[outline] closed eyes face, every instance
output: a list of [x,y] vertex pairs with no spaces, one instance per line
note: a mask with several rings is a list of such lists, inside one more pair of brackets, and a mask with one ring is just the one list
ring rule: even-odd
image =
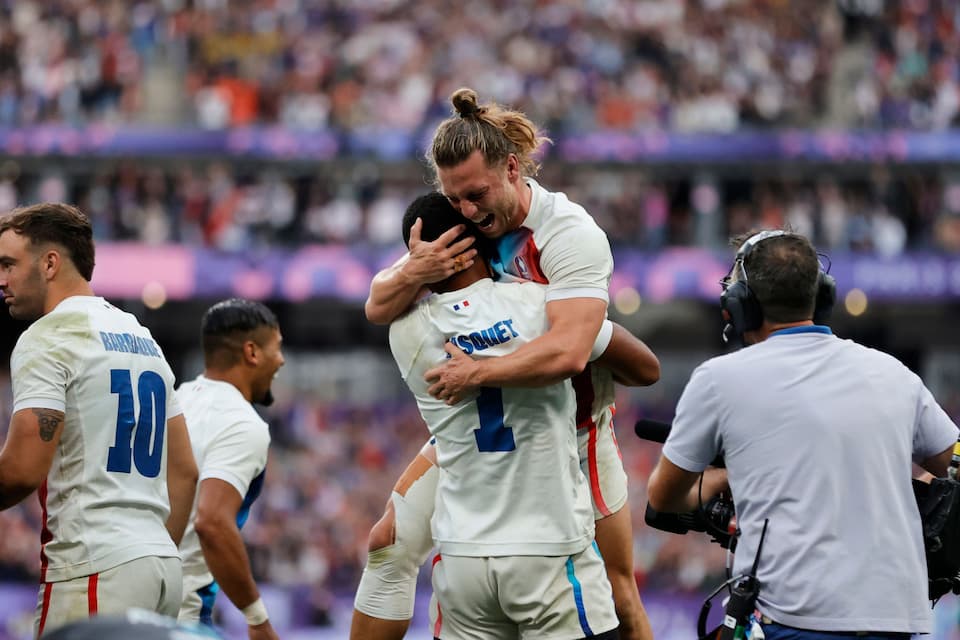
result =
[[518,205],[515,191],[507,178],[507,167],[489,167],[480,151],[474,151],[468,159],[454,167],[438,168],[438,176],[442,191],[453,207],[465,217],[473,222],[486,237],[497,238],[514,229]]

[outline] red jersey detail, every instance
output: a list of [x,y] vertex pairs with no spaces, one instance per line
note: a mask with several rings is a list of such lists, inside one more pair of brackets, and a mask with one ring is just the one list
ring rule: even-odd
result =
[[522,277],[537,283],[544,284],[548,284],[548,280],[542,270],[540,263],[540,250],[535,244],[533,235],[531,231],[524,244],[520,249],[519,254],[513,257],[514,266]]
[[44,586],[42,606],[38,630],[38,636],[42,636],[44,629],[46,620],[49,610],[52,589],[53,583],[46,583]]
[[611,511],[606,504],[602,494],[602,489],[599,477],[599,472],[597,462],[597,428],[591,419],[588,440],[588,460],[589,482],[593,501],[595,506],[602,516],[606,517],[611,515]]
[[534,232],[525,226],[520,228],[498,239],[497,248],[498,258],[493,266],[495,270],[513,277],[542,284],[548,284],[548,278],[544,275],[540,262],[540,251],[534,240]]
[[98,587],[98,573],[90,574],[88,581],[88,612],[91,617],[98,613],[98,595],[97,591]]
[[[440,605],[439,600],[436,600],[437,612],[437,619],[434,628],[433,636],[438,638],[440,637],[440,633],[442,626],[442,611]],[[437,563],[441,560],[441,554],[438,553],[434,558],[432,564],[432,570]]]

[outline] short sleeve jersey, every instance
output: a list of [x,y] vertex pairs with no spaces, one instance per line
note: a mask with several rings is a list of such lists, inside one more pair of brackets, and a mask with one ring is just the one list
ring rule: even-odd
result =
[[99,572],[137,558],[149,556],[178,557],[178,552],[164,525],[170,511],[167,487],[167,420],[181,413],[174,394],[174,376],[157,343],[133,315],[120,310],[99,297],[77,296],[68,298],[31,325],[20,337],[10,359],[15,411],[44,408],[65,412],[65,418],[60,441],[50,470],[38,493],[42,510],[41,582],[58,582]]
[[723,450],[742,535],[734,561],[734,574],[746,572],[755,556],[764,519],[770,520],[758,566],[759,609],[781,624],[810,630],[930,633],[931,621],[920,520],[911,485],[912,463],[943,452],[957,439],[957,429],[916,375],[891,356],[833,336],[826,327],[801,327],[776,332],[761,343],[707,361],[695,370],[681,397],[663,455],[680,468],[700,472]]
[[449,341],[474,358],[502,356],[545,333],[544,288],[533,283],[494,283],[486,278],[463,289],[425,298],[390,327],[390,345],[403,378],[414,394],[423,417],[435,439],[440,477],[432,529],[441,553],[465,556],[566,555],[583,551],[593,537],[593,518],[588,487],[580,470],[574,420],[574,400],[569,380],[540,388],[483,388],[478,395],[451,407],[429,395],[423,372],[445,359],[444,344]]
[[[608,301],[608,289],[613,269],[613,260],[607,236],[582,206],[570,201],[564,193],[548,191],[528,177],[527,182],[531,190],[530,210],[520,227],[497,240],[497,257],[490,263],[502,282],[531,281],[547,285],[546,301],[581,297],[596,298]],[[578,427],[586,427],[600,420],[600,415],[614,404],[614,386],[611,373],[603,367],[588,365],[584,371],[573,379],[577,400]]]
[[[186,419],[192,447],[199,471],[198,487],[205,480],[213,478],[228,482],[244,499],[236,520],[240,528],[245,523],[251,506],[261,491],[267,461],[270,438],[268,426],[235,386],[227,382],[212,380],[201,375],[180,387],[176,393]],[[194,524],[197,506],[195,501],[189,522],[180,546],[183,558],[184,596],[210,584],[213,580],[204,558]]]

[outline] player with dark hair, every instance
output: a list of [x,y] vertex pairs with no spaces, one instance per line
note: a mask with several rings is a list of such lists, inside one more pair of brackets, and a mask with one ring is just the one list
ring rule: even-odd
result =
[[216,595],[221,588],[247,619],[249,638],[259,640],[277,638],[251,572],[249,561],[240,531],[262,487],[270,440],[268,427],[250,403],[269,406],[272,402],[271,382],[284,362],[281,346],[282,338],[276,316],[262,303],[240,299],[230,299],[213,305],[203,316],[201,327],[205,369],[202,375],[180,387],[178,396],[187,419],[191,442],[200,471],[196,501],[190,522],[182,543],[184,584],[180,620],[212,625],[212,610]]
[[[741,246],[725,283],[721,303],[733,337],[741,337],[748,347],[707,361],[695,370],[680,399],[673,425],[648,486],[650,506],[659,511],[690,511],[730,484],[740,532],[733,574],[744,574],[756,557],[765,523],[767,528],[757,566],[759,622],[767,640],[820,640],[840,635],[870,638],[905,638],[932,631],[921,523],[911,484],[913,461],[937,476],[945,475],[958,430],[918,377],[893,357],[834,336],[822,322],[824,307],[832,304],[832,279],[820,269],[815,249],[804,236],[784,231],[766,231],[750,236]],[[727,471],[712,469],[699,478],[722,448]]]
[[94,295],[90,284],[95,256],[91,225],[84,214],[68,204],[44,203],[16,210],[0,220],[0,292],[13,317],[33,322],[20,337],[11,357],[14,406],[7,438],[0,453],[0,508],[12,507],[37,489],[43,513],[40,588],[35,623],[37,636],[79,618],[141,607],[174,616],[180,605],[181,567],[177,546],[188,519],[197,476],[184,419],[173,390],[174,376],[157,343],[136,318]]
[[[484,238],[478,237],[475,245],[484,259],[430,287],[435,292],[390,326],[390,343],[403,377],[414,394],[436,444],[438,475],[433,537],[440,552],[432,567],[436,606],[431,610],[435,637],[547,637],[556,638],[615,637],[617,622],[602,561],[591,543],[594,526],[587,482],[580,470],[575,424],[575,400],[569,380],[536,388],[483,388],[475,398],[450,406],[428,394],[424,371],[446,355],[446,344],[479,358],[503,356],[543,334],[548,328],[544,303],[545,287],[534,283],[493,283]],[[610,328],[597,339],[589,358],[595,359],[606,351],[620,360],[604,363],[619,368],[626,377],[641,375],[648,356],[645,345],[608,321]],[[435,192],[414,201],[404,217],[404,237],[417,220],[423,238],[432,239],[459,223],[445,197]],[[471,224],[464,233],[480,235]]]
[[[627,482],[613,428],[614,380],[607,369],[589,364],[588,358],[598,333],[604,330],[613,257],[605,234],[583,208],[560,193],[547,191],[533,179],[539,167],[534,156],[548,140],[524,114],[493,103],[480,105],[475,91],[464,87],[450,96],[455,112],[437,127],[427,158],[433,168],[439,188],[460,215],[476,224],[483,235],[495,241],[497,251],[489,263],[501,280],[545,283],[549,331],[505,357],[473,359],[449,346],[450,361],[428,372],[431,394],[453,404],[487,386],[519,386],[533,388],[573,377],[578,399],[577,416],[581,466],[589,481],[597,528],[596,535],[612,586],[623,637],[628,640],[648,640],[653,637],[634,578],[632,526],[627,501]],[[429,243],[421,238],[419,225],[412,226],[408,253],[374,278],[365,308],[369,320],[386,324],[400,315],[432,284],[471,266],[478,255],[471,238],[454,241],[463,230],[455,227]],[[419,530],[423,523],[395,522],[400,515],[388,511],[371,533],[370,550],[378,556],[373,572],[389,574],[389,587],[410,597],[364,602],[364,589],[358,595],[358,610],[373,617],[397,622],[400,629],[412,613],[413,563],[393,545],[403,529]],[[645,377],[632,384],[651,384],[659,378],[659,363],[651,353]],[[423,466],[418,457],[413,466]]]

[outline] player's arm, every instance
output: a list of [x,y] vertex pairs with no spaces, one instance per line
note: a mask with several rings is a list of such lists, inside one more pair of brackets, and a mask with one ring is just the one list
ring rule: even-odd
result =
[[508,355],[497,358],[486,358],[477,362],[478,366],[475,387],[486,386],[512,386],[541,387],[564,380],[583,371],[589,359],[595,341],[606,315],[607,302],[598,298],[571,298],[551,301],[545,304],[550,328],[547,332]]
[[550,328],[546,333],[505,356],[474,360],[450,343],[446,343],[445,350],[452,357],[444,363],[427,371],[424,377],[430,385],[428,390],[430,394],[452,405],[484,386],[540,387],[550,385],[580,373],[589,360],[593,346],[606,315],[606,300],[585,297],[553,300],[545,304]]
[[167,420],[168,457],[167,462],[167,483],[170,506],[170,513],[166,523],[166,527],[174,543],[179,545],[185,529],[188,523],[196,491],[198,471],[192,451],[186,424],[183,413]]
[[[650,476],[647,487],[649,505],[655,510],[667,512],[684,512],[696,508],[701,498],[703,502],[727,489],[727,474],[725,469],[709,468],[709,461],[715,459],[720,450],[719,418],[725,406],[714,384],[714,370],[709,360],[694,370],[678,401],[674,420],[658,462]],[[703,485],[699,486],[701,471],[703,471]]]
[[609,344],[605,350],[595,363],[610,370],[618,383],[629,386],[645,386],[652,385],[660,379],[660,364],[657,357],[648,346],[619,324],[612,323],[613,331]]
[[667,458],[661,455],[660,459],[650,477],[648,484],[648,503],[653,509],[663,512],[687,512],[696,509],[701,501],[705,502],[710,498],[728,489],[726,469],[710,468],[703,471],[703,485],[699,485],[701,473],[688,471],[676,465]]
[[45,408],[25,408],[17,411],[12,416],[6,440],[0,453],[0,510],[16,505],[38,488],[44,481],[52,464],[61,436],[64,420],[64,411]]
[[547,332],[506,356],[473,360],[448,343],[444,350],[451,356],[446,363],[428,370],[425,375],[431,395],[452,405],[476,392],[479,387],[490,386],[540,387],[553,384],[582,372],[591,357],[592,350],[606,316],[607,302],[607,288],[613,269],[612,255],[606,236],[600,228],[592,224],[573,224],[551,241],[557,249],[540,255],[540,265],[548,283],[545,308],[549,327]]
[[461,270],[471,266],[477,253],[471,246],[474,241],[473,236],[453,243],[463,230],[462,225],[449,229],[432,242],[425,242],[420,239],[422,222],[419,218],[410,229],[409,251],[392,265],[377,273],[371,283],[370,293],[364,308],[367,319],[374,324],[386,325],[401,315],[421,296],[428,284],[441,281],[458,271],[454,258],[463,253],[459,266]]
[[[194,524],[206,562],[213,576],[234,605],[242,610],[259,600],[260,595],[253,577],[245,547],[237,523],[237,515],[242,505],[243,497],[232,484],[217,478],[205,478],[200,484],[196,518]],[[250,628],[250,638],[276,638],[268,620]]]

